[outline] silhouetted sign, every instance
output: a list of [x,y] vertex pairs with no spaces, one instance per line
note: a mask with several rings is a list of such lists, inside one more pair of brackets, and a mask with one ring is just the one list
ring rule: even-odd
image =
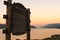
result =
[[27,26],[26,17],[26,10],[27,10],[23,5],[18,3],[14,3],[12,6],[12,20],[13,18],[12,23],[12,27],[13,25],[12,29],[12,33],[15,35],[21,35],[26,33],[26,24]]

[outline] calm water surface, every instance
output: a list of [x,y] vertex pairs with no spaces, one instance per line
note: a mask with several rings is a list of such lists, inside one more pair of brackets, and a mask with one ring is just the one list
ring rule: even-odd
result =
[[[60,29],[52,29],[40,28],[34,28],[36,29],[31,29],[31,39],[43,39],[49,37],[51,37],[51,35],[60,34]],[[11,33],[11,38],[12,40],[16,40],[17,38],[22,39],[20,40],[26,39],[26,34],[18,36],[12,35]],[[2,33],[2,30],[4,29],[0,29],[0,40],[5,40],[5,34]]]

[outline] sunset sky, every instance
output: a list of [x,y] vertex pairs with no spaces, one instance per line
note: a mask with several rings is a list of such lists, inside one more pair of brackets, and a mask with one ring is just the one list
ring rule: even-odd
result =
[[[31,12],[31,25],[39,25],[37,26],[42,25],[53,23],[60,23],[60,0],[13,0],[13,2],[19,2],[23,4],[23,6],[24,4],[26,8],[30,8]],[[0,0],[0,23],[5,23],[5,21],[2,16],[4,15],[2,14],[6,14],[6,7],[3,3],[4,0]]]

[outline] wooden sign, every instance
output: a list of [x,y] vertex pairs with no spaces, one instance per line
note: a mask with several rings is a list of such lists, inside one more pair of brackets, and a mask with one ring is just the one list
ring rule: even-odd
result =
[[27,24],[26,13],[26,9],[23,9],[19,7],[18,6],[22,4],[20,4],[18,5],[18,2],[16,6],[16,4],[13,4],[12,17],[13,21],[12,19],[12,31],[13,35],[20,35],[25,34],[27,30],[26,31]]

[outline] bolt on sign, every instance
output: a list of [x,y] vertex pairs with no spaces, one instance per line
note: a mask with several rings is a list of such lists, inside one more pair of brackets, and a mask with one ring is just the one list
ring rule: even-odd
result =
[[27,10],[22,4],[18,3],[14,3],[12,6],[12,28],[11,26],[12,30],[12,34],[15,35],[21,35],[26,33],[27,20],[26,16],[26,12]]

